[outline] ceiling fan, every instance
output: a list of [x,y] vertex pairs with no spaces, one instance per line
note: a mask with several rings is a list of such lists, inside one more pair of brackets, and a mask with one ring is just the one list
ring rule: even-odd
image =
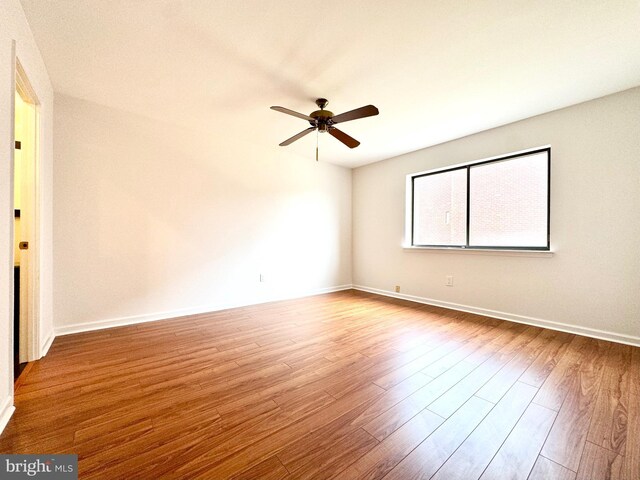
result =
[[[335,116],[332,112],[324,109],[329,102],[324,98],[318,98],[315,103],[321,109],[312,112],[308,115],[303,114],[280,106],[272,106],[271,109],[303,119],[309,121],[310,127],[282,142],[279,146],[287,146],[311,132],[315,130],[319,132],[327,132],[335,138],[350,148],[355,148],[361,143],[334,126],[336,124],[371,116],[378,115],[379,111],[375,106],[371,105],[364,106]],[[317,159],[317,147],[316,149],[316,161]]]

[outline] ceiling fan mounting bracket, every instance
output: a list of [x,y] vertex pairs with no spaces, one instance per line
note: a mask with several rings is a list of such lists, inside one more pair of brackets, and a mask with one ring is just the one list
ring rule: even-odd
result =
[[323,109],[327,106],[329,102],[327,99],[323,98],[317,98],[315,102],[317,106],[321,109]]

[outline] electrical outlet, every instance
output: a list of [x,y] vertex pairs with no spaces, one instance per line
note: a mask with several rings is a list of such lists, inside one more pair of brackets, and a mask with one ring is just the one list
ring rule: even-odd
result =
[[259,277],[259,281],[263,283],[266,282],[266,278],[264,274],[260,274]]
[[400,286],[398,285],[395,286],[395,291],[396,293],[400,293]]
[[451,275],[447,275],[446,277],[445,286],[449,286],[452,287],[453,285],[453,276]]

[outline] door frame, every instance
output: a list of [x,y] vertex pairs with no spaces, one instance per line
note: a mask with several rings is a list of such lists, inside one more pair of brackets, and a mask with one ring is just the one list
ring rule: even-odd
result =
[[[15,76],[15,92],[19,94],[26,103],[32,106],[33,112],[32,126],[33,130],[33,145],[28,168],[25,173],[26,181],[28,192],[21,195],[21,230],[26,236],[21,237],[21,241],[29,241],[28,258],[26,265],[26,291],[21,287],[21,312],[25,311],[25,316],[21,315],[21,340],[23,332],[26,338],[20,343],[26,347],[26,357],[27,363],[41,358],[40,341],[40,244],[39,217],[40,187],[40,113],[39,109],[40,103],[36,93],[18,57],[15,56],[14,68]],[[13,156],[11,163],[12,186],[11,197],[12,206],[14,206],[14,190],[15,174],[14,165],[15,157]],[[15,139],[15,107],[12,113],[12,139]],[[12,230],[12,249],[15,244],[17,232]],[[21,278],[22,276],[22,259],[21,261]],[[14,208],[10,211],[13,215]]]

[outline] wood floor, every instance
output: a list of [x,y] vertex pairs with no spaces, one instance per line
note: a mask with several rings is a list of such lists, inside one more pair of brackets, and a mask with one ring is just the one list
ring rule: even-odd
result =
[[16,394],[17,411],[0,438],[0,453],[78,453],[80,478],[155,479],[299,479],[499,479],[560,480],[640,479],[640,349],[488,318],[349,291],[338,293],[57,338],[48,355],[29,370]]

